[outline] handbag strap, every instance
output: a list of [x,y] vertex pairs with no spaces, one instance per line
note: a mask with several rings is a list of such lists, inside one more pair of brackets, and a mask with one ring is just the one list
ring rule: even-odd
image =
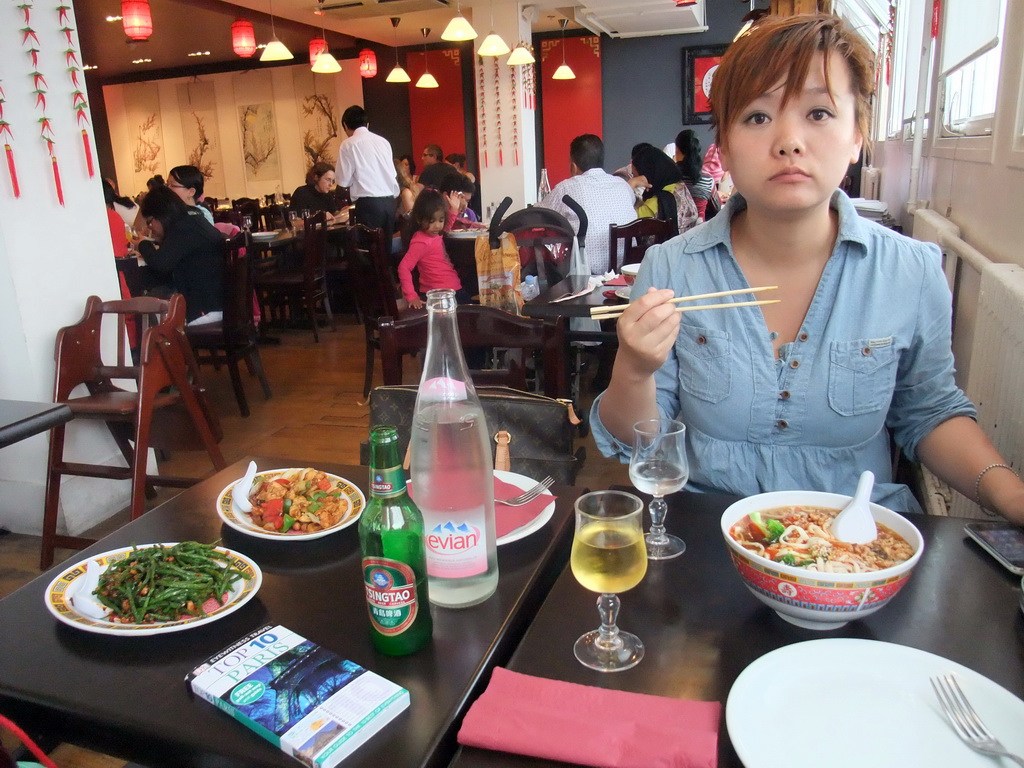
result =
[[511,471],[511,460],[509,446],[512,439],[511,434],[506,430],[500,430],[495,434],[494,439],[497,445],[495,456],[494,467],[496,470]]

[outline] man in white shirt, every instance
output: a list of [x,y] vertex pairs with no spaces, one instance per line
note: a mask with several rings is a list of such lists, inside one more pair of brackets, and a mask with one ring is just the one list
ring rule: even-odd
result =
[[579,219],[562,201],[563,196],[569,195],[585,210],[588,220],[587,236],[583,248],[592,274],[603,274],[609,269],[609,225],[614,224],[626,224],[636,218],[634,206],[635,194],[627,181],[603,171],[604,149],[601,138],[592,134],[585,134],[575,138],[570,145],[571,170],[574,175],[558,184],[538,205],[563,213],[578,233]]
[[397,202],[399,191],[391,145],[386,139],[369,131],[366,112],[361,106],[352,105],[342,115],[342,127],[348,138],[340,146],[336,174],[338,185],[349,188],[355,207],[356,222],[371,228],[383,228],[386,237],[390,238],[394,231]]

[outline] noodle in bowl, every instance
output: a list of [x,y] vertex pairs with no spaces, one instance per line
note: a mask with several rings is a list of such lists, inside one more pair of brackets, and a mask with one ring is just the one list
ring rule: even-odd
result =
[[811,506],[839,510],[846,506],[851,497],[837,494],[806,491],[781,491],[752,496],[736,502],[726,509],[721,519],[721,530],[734,565],[752,594],[775,611],[786,621],[805,628],[824,630],[838,628],[852,620],[870,615],[887,603],[902,588],[923,552],[924,544],[921,534],[906,518],[873,502],[870,509],[876,522],[887,527],[906,541],[914,551],[910,558],[896,565],[879,570],[855,573],[820,572],[772,561],[743,546],[732,537],[731,530],[736,523],[751,513],[791,506]]

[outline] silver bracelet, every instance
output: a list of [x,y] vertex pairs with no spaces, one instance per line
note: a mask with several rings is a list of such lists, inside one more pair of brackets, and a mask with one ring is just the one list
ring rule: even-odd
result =
[[980,486],[983,478],[991,469],[1000,468],[1007,469],[1019,477],[1014,469],[1009,465],[1002,463],[992,463],[983,468],[979,473],[976,478],[974,489],[974,493],[975,501],[982,510],[988,512],[982,503],[980,495]]

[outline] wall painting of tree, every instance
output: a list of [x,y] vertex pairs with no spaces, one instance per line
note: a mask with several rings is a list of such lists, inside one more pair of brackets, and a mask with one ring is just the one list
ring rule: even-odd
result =
[[243,157],[247,181],[275,180],[281,178],[280,164],[272,101],[258,104],[239,105],[238,110],[242,139]]
[[205,195],[212,197],[223,197],[227,196],[223,171],[224,167],[220,144],[214,83],[199,80],[178,84],[177,91],[183,142],[186,154],[181,162],[199,168],[205,177]]

